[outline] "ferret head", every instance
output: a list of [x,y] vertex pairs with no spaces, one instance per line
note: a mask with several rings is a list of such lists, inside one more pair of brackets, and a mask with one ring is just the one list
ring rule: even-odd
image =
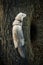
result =
[[15,20],[18,20],[23,21],[23,20],[26,16],[26,14],[21,12],[18,14],[17,15],[15,18]]

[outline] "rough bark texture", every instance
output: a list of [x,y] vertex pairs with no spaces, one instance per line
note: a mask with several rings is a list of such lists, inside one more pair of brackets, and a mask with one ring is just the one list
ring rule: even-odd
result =
[[25,41],[27,54],[27,57],[29,64],[33,65],[31,64],[36,65],[43,65],[43,4],[42,0],[0,0],[0,65],[2,64],[3,65],[28,65],[26,61],[26,59],[21,58],[16,51],[15,51],[13,42],[12,37],[12,24],[15,17],[19,12],[23,12],[27,14],[27,16],[25,20],[24,21],[23,25],[23,29]]

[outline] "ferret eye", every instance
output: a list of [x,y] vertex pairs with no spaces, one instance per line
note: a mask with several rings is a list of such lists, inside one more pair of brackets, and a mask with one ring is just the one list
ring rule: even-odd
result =
[[22,16],[23,16],[23,15],[22,14]]

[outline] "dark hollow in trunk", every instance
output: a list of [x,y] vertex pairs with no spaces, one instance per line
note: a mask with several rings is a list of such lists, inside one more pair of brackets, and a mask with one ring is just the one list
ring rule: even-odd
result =
[[35,23],[31,23],[30,30],[30,38],[31,42],[34,42],[37,38],[37,27]]

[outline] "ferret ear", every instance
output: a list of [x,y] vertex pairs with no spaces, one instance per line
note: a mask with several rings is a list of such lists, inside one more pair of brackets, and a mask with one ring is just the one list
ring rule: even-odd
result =
[[16,17],[15,18],[16,20]]
[[15,18],[15,20],[21,20],[21,18],[18,14]]

